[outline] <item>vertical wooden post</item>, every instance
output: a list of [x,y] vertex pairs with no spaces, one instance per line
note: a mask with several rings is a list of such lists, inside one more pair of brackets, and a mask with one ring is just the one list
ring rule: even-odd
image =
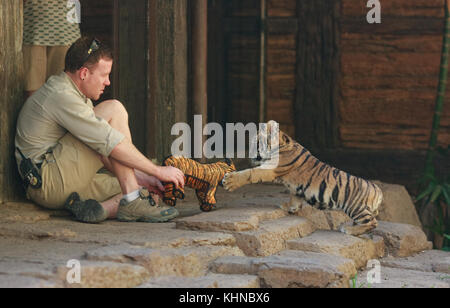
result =
[[18,113],[23,103],[23,67],[22,44],[23,22],[23,2],[15,0],[1,0],[0,5],[0,112],[0,203],[23,199],[23,190],[21,187],[14,154],[14,142],[16,123]]
[[171,154],[171,143],[177,136],[171,136],[171,127],[178,122],[187,122],[188,98],[188,64],[187,57],[188,53],[187,42],[187,0],[148,0],[148,38],[149,44],[148,79],[147,129],[148,133],[147,144],[147,154],[160,160]]
[[296,136],[302,144],[311,150],[318,150],[326,148],[335,148],[338,144],[338,112],[339,84],[338,80],[339,72],[339,14],[341,1],[335,0],[305,0],[297,2],[298,32],[296,92],[296,100],[293,108],[297,119],[303,119],[296,123]]
[[[192,87],[193,109],[194,115],[202,115],[202,131],[207,121],[208,110],[207,99],[207,29],[208,25],[207,20],[208,7],[207,0],[192,0],[192,70],[193,74]],[[202,149],[206,137],[202,135]]]
[[115,68],[113,76],[117,82],[114,86],[115,97],[123,103],[127,109],[129,117],[129,123],[134,143],[139,150],[145,153],[147,138],[146,122],[147,100],[147,80],[148,76],[147,67],[148,59],[147,22],[147,0],[131,0],[127,1],[118,1],[115,4],[115,38],[114,43],[116,60],[114,64]]

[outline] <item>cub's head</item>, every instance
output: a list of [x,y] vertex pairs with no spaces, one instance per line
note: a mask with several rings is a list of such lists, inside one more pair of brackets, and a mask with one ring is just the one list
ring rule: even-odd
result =
[[259,166],[266,165],[269,169],[277,167],[280,159],[288,153],[290,153],[297,143],[288,135],[279,129],[279,124],[272,120],[267,123],[260,125],[259,131],[256,137],[252,140],[252,144],[257,150],[256,158],[252,159],[253,165]]

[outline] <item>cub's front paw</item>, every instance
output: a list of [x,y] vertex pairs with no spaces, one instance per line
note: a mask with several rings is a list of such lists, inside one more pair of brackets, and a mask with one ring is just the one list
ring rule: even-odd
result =
[[225,189],[226,190],[231,192],[242,186],[240,183],[239,179],[239,175],[238,172],[232,172],[225,174],[225,175],[222,181],[223,186]]

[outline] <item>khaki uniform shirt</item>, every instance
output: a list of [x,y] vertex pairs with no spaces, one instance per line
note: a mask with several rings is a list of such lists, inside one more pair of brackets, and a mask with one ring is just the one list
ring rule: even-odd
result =
[[[44,154],[58,144],[59,139],[69,132],[95,151],[104,156],[109,156],[114,147],[124,139],[124,135],[110,126],[108,122],[96,116],[93,109],[92,101],[82,94],[67,73],[63,72],[59,75],[50,77],[46,83],[26,101],[19,114],[15,139],[15,145],[23,152],[26,157],[30,158],[36,163],[42,163]],[[16,150],[16,158],[19,165],[21,157]]]
[[79,10],[79,2],[67,0],[26,0],[24,4],[24,18],[23,43],[27,45],[56,46],[69,46],[80,37],[80,30],[79,25],[73,15]]

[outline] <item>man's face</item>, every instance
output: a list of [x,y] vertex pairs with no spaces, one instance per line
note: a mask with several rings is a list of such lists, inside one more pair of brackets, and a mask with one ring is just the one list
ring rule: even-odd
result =
[[95,65],[93,67],[89,68],[84,81],[83,82],[82,91],[85,96],[93,100],[98,100],[103,93],[106,86],[110,85],[109,75],[110,75],[112,68],[113,61],[108,59],[100,59],[100,61]]

